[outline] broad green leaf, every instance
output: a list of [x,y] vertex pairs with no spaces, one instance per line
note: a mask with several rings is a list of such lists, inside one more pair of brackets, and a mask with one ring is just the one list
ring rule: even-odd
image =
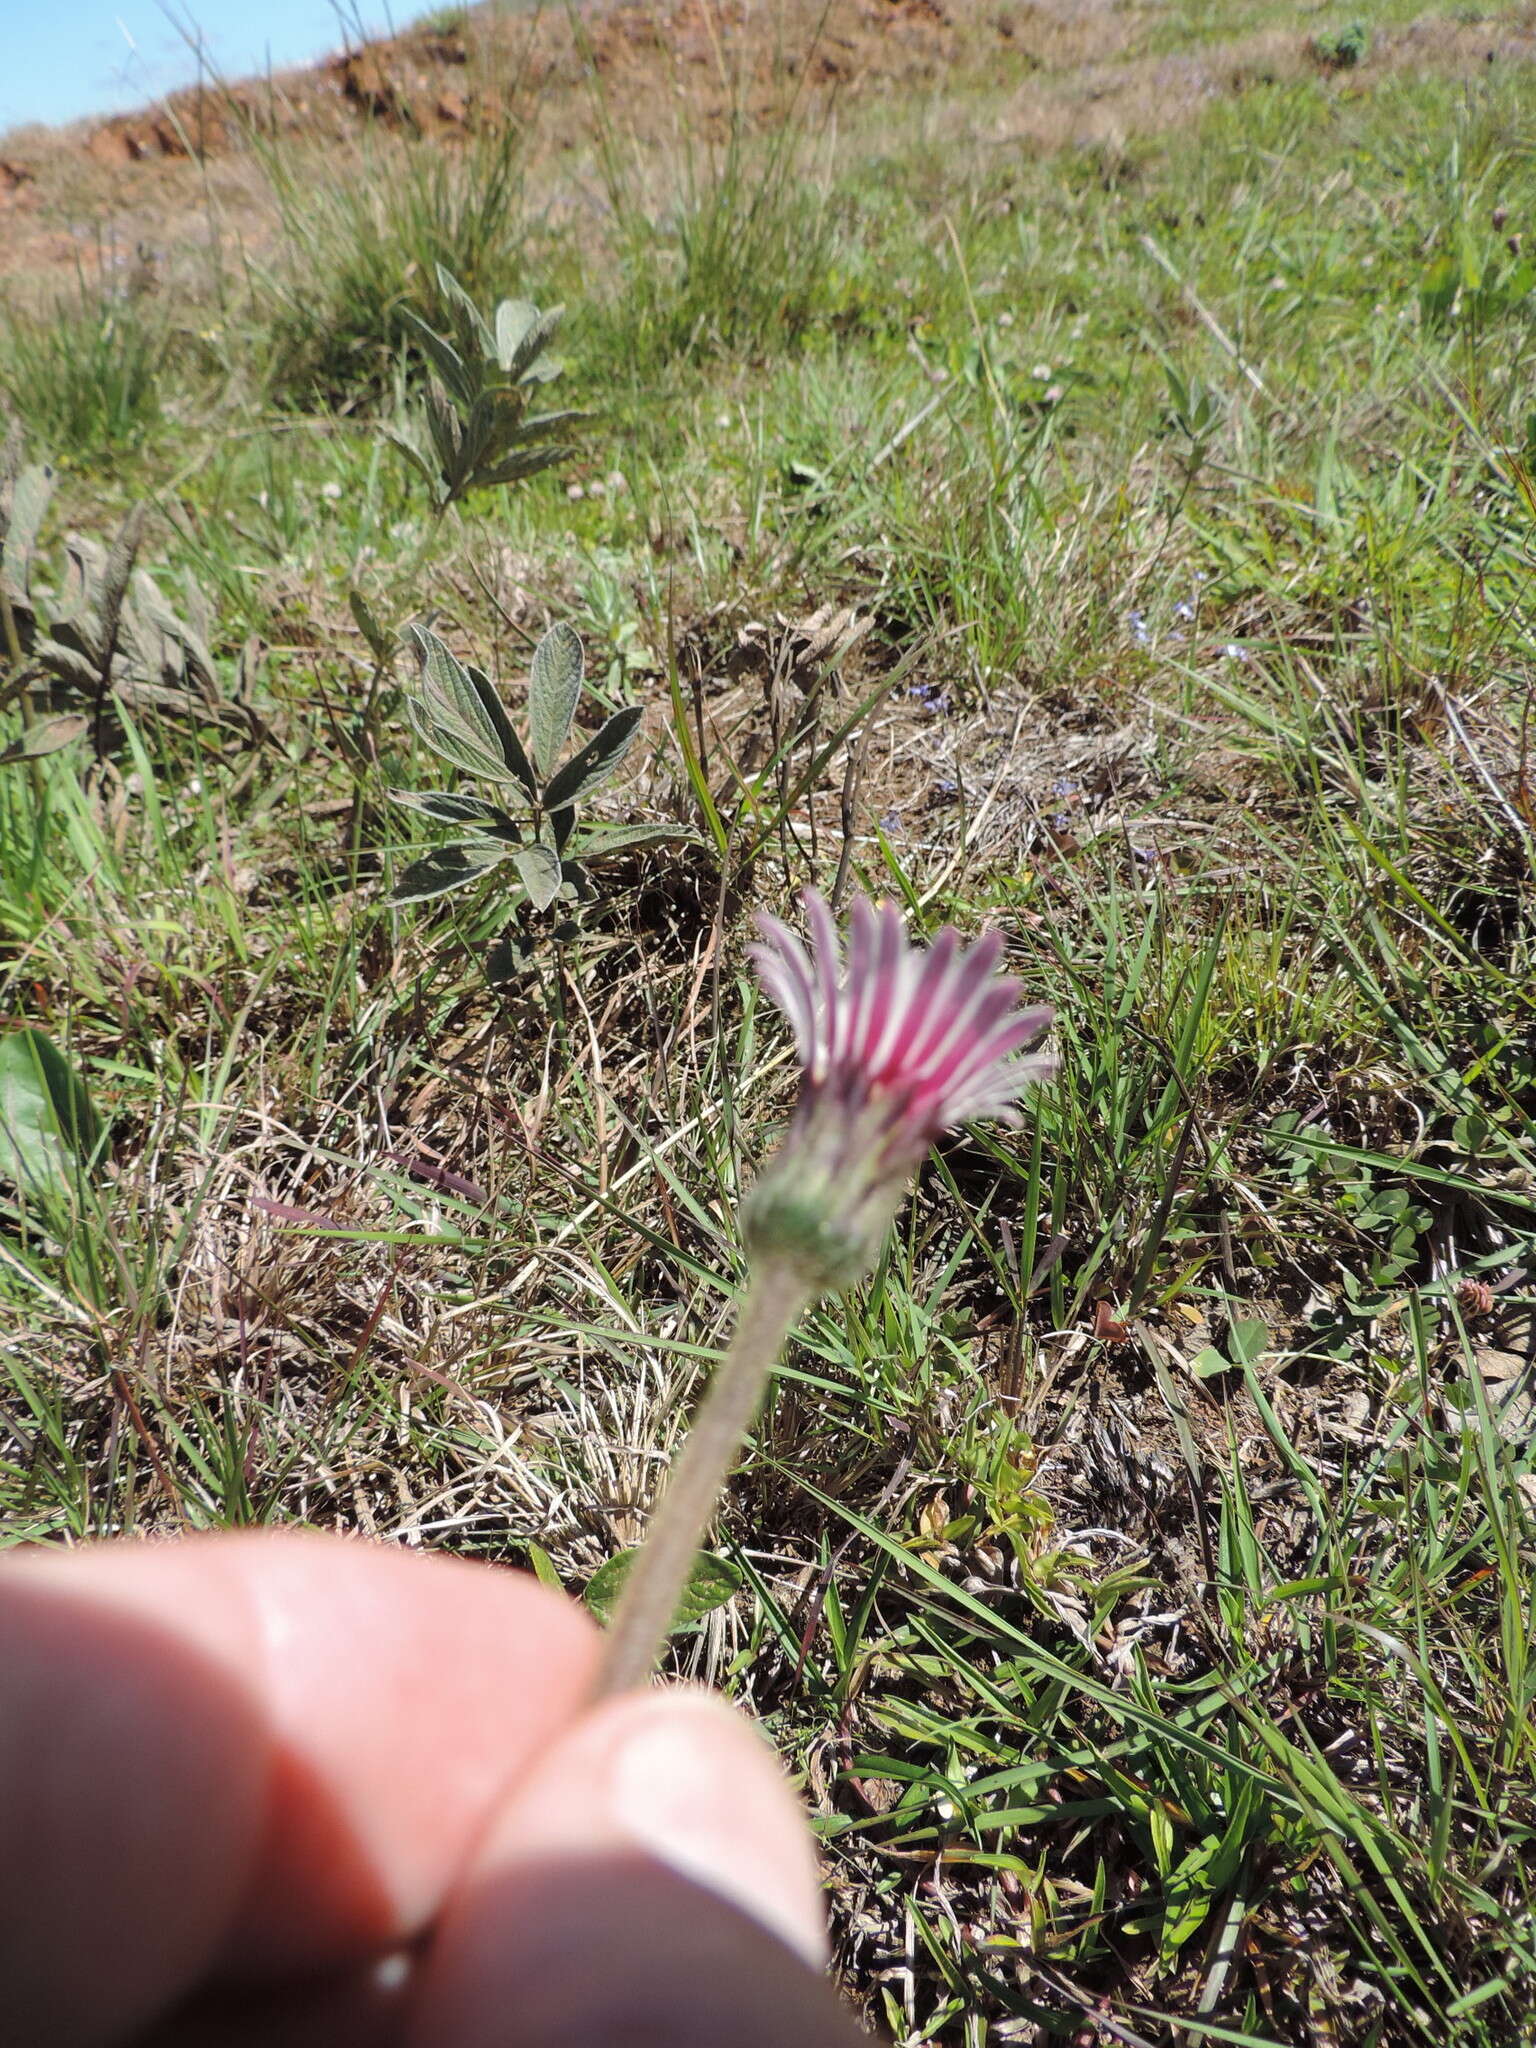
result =
[[[584,663],[582,643],[578,634],[567,624],[559,621],[540,639],[531,664],[528,698],[528,711],[534,763],[542,777],[552,776],[568,736],[582,687]],[[558,808],[558,800],[551,799],[550,808]]]
[[[734,1597],[743,1585],[743,1574],[730,1560],[710,1553],[701,1553],[690,1572],[671,1625],[673,1629],[689,1626]],[[620,1592],[639,1550],[628,1550],[611,1556],[595,1573],[585,1589],[584,1600],[599,1621],[605,1624],[610,1620]]]
[[405,705],[408,718],[423,741],[444,758],[471,775],[503,784],[520,782],[517,771],[505,758],[500,728],[488,710],[471,674],[431,630],[414,624],[407,629],[421,659],[420,694],[406,694]]
[[1434,262],[1424,274],[1420,286],[1420,300],[1425,316],[1432,321],[1443,319],[1450,310],[1462,281],[1459,266],[1452,256],[1442,256]]
[[599,829],[581,839],[574,850],[575,856],[586,862],[595,862],[631,848],[672,843],[698,843],[698,835],[688,828],[677,825],[655,824],[639,824],[630,826]]
[[561,864],[555,851],[541,842],[517,848],[513,857],[527,893],[535,909],[542,910],[548,907],[558,893],[562,880]]
[[545,792],[546,808],[555,810],[572,803],[616,772],[627,755],[643,716],[642,707],[629,706],[611,715],[591,741],[569,760],[551,780]]
[[102,1138],[102,1129],[82,1080],[49,1037],[35,1028],[22,1028],[0,1038],[0,1175],[31,1195],[60,1195],[75,1187],[79,1174],[89,1169]]
[[443,823],[463,825],[476,825],[516,843],[519,828],[508,813],[478,798],[465,794],[445,792],[418,792],[391,788],[387,793],[391,801]]
[[445,846],[412,863],[402,874],[390,895],[389,902],[399,905],[428,900],[475,881],[505,859],[510,849],[502,842],[488,838]]

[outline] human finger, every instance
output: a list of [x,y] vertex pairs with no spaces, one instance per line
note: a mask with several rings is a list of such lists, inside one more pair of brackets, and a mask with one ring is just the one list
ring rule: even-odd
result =
[[412,2048],[603,2048],[613,2042],[687,2048],[849,2048],[862,2038],[826,1983],[824,1911],[807,1821],[766,1744],[724,1704],[703,1694],[672,1690],[609,1701],[547,1752],[510,1794],[451,1901],[420,1970],[405,2035]]
[[590,1679],[596,1634],[579,1612],[520,1575],[331,1538],[256,1534],[12,1554],[0,1566],[0,1981],[6,1984],[8,2039],[56,2048],[127,2038],[214,1971],[273,1976],[338,1967],[409,1940],[430,1921],[505,1787],[575,1714]]

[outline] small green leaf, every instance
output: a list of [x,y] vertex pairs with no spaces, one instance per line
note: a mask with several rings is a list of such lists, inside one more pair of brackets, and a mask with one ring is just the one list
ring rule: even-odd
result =
[[414,862],[404,871],[390,894],[390,903],[400,905],[428,900],[475,881],[506,858],[510,849],[499,841],[488,838],[444,846]]
[[[702,1553],[692,1568],[672,1622],[673,1630],[689,1626],[734,1597],[742,1587],[744,1575],[730,1560],[710,1553]],[[589,1580],[583,1599],[600,1622],[607,1624],[617,1603],[618,1596],[639,1550],[626,1550],[608,1559]]]
[[[533,656],[529,678],[528,711],[534,764],[543,777],[552,776],[569,733],[583,683],[584,659],[581,639],[570,625],[559,621],[541,638]],[[558,800],[551,801],[550,808],[558,808]]]
[[552,811],[572,803],[615,773],[625,759],[643,717],[643,707],[629,706],[611,715],[591,741],[569,760],[551,780],[545,792],[545,805]]
[[1228,1338],[1228,1349],[1234,1362],[1243,1365],[1252,1365],[1270,1348],[1271,1338],[1267,1324],[1257,1319],[1239,1319],[1232,1323]]
[[546,909],[558,893],[562,879],[560,861],[554,850],[540,842],[516,849],[513,857],[530,900],[536,910]]
[[526,1547],[526,1558],[531,1571],[539,1582],[558,1592],[564,1591],[557,1569],[546,1551],[539,1544],[530,1541]]
[[102,1139],[102,1128],[82,1080],[49,1037],[35,1028],[22,1028],[0,1038],[0,1175],[30,1194],[57,1195],[73,1188],[81,1171],[89,1169]]
[[1231,1362],[1217,1349],[1208,1346],[1201,1349],[1192,1360],[1190,1369],[1195,1377],[1202,1380],[1219,1377],[1232,1370]]
[[385,631],[362,593],[354,587],[348,593],[349,606],[354,620],[378,664],[382,669],[392,662],[396,644],[393,636]]

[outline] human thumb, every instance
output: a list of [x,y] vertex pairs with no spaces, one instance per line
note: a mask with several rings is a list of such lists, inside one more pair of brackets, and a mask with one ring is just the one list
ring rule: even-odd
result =
[[406,2038],[410,2048],[717,2048],[853,2048],[864,2039],[822,1975],[827,1946],[814,1851],[804,1816],[768,1746],[725,1704],[705,1694],[678,1690],[629,1695],[602,1705],[552,1748],[510,1794],[446,1912],[419,1977]]

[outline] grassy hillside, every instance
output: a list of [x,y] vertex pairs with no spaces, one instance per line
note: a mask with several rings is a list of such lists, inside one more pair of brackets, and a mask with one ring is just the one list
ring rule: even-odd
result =
[[[876,89],[838,88],[839,12],[753,69],[731,38],[665,110],[595,44],[537,92],[465,63],[481,112],[449,140],[363,125],[339,147],[235,113],[221,154],[131,177],[113,215],[96,170],[50,171],[38,234],[75,222],[78,266],[43,248],[0,284],[0,389],[17,424],[9,467],[56,470],[27,566],[28,483],[14,485],[0,705],[0,1506],[11,1541],[296,1519],[533,1567],[575,1591],[636,1535],[741,1285],[734,1207],[789,1105],[790,1048],[744,968],[751,912],[815,883],[893,896],[916,931],[995,923],[1031,992],[1058,1005],[1062,1070],[1017,1137],[982,1127],[942,1148],[873,1281],[806,1320],[718,1529],[741,1590],[678,1642],[675,1661],[749,1703],[803,1779],[822,1832],[847,1987],[897,2042],[1505,2043],[1536,2039],[1533,1348],[1536,1242],[1536,501],[1535,158],[1531,11],[1230,5],[951,13],[943,46],[854,10],[845,41],[906,53]],[[414,736],[408,624],[425,621],[522,715],[532,645],[565,620],[587,649],[580,738],[624,703],[645,707],[628,774],[592,799],[601,822],[672,829],[593,868],[594,902],[535,911],[501,866],[469,890],[399,907],[390,887],[450,831],[386,794],[469,786]],[[549,403],[583,409],[570,460],[442,509],[391,435],[424,441],[425,323],[464,334],[442,263],[485,308],[505,294],[567,309]]]

